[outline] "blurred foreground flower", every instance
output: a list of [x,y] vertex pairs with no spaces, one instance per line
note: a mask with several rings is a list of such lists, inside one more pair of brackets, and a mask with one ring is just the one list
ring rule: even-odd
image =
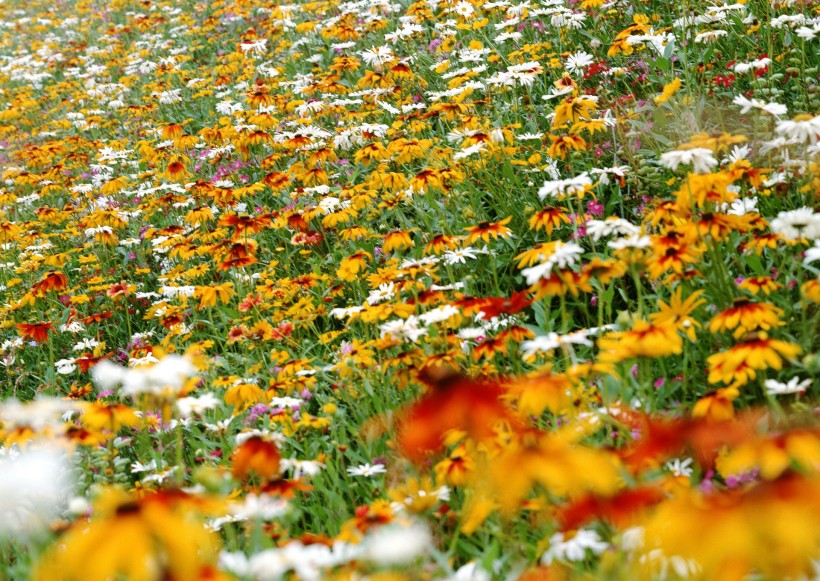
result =
[[381,565],[396,565],[409,563],[426,552],[432,542],[432,537],[426,525],[419,523],[412,523],[405,526],[397,524],[386,525],[378,528],[364,540],[364,557]]
[[118,489],[109,489],[102,494],[95,506],[95,513],[87,523],[82,520],[75,523],[61,539],[47,551],[36,567],[32,578],[36,581],[80,580],[87,581],[104,581],[115,578],[125,578],[132,581],[189,580],[213,577],[218,549],[218,539],[208,532],[197,515],[214,510],[208,501],[171,489],[136,500]]
[[46,529],[50,521],[58,516],[66,508],[72,492],[72,481],[69,462],[64,451],[52,448],[29,448],[21,452],[11,448],[0,448],[0,537],[27,535]]

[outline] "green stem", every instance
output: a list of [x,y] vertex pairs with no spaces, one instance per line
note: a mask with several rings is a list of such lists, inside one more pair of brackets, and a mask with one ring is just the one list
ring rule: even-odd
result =
[[177,480],[180,486],[184,486],[186,476],[185,463],[183,451],[184,451],[184,438],[183,425],[181,421],[178,421],[176,428],[176,448],[175,452],[176,456],[176,465],[178,470],[177,475]]

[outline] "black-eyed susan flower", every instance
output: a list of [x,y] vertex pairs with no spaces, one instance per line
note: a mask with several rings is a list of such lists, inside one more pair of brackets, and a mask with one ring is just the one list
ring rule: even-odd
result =
[[803,351],[799,345],[771,338],[764,332],[749,334],[744,340],[725,351],[714,354],[706,358],[709,369],[708,382],[713,383],[722,382],[737,387],[744,385],[757,377],[757,372],[770,368],[777,370],[782,369],[783,359],[794,359]]
[[762,292],[767,296],[783,287],[783,285],[769,276],[753,276],[745,279],[738,284],[738,288],[746,290],[755,295]]
[[733,330],[733,336],[737,339],[753,331],[760,329],[767,331],[774,327],[782,326],[784,324],[780,319],[784,313],[781,309],[770,303],[754,303],[745,298],[739,298],[734,301],[732,306],[715,316],[709,323],[709,330],[713,333]]

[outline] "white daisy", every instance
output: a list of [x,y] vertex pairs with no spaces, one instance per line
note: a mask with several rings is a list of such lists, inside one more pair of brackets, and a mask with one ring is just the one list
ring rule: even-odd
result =
[[733,100],[734,104],[741,106],[741,114],[746,114],[752,109],[760,109],[777,117],[788,114],[788,109],[786,105],[773,102],[768,103],[757,99],[748,99],[741,95],[737,95]]
[[813,144],[817,143],[820,138],[820,114],[809,119],[793,120],[780,121],[775,127],[775,131],[780,135],[790,139],[795,139],[802,143],[808,143]]
[[581,73],[594,62],[594,57],[584,51],[580,51],[570,55],[567,59],[564,65],[565,69],[573,73]]
[[660,160],[660,164],[674,171],[682,164],[687,165],[692,164],[694,173],[707,173],[718,164],[711,150],[704,148],[692,148],[690,149],[669,151],[661,155]]
[[372,477],[377,475],[386,473],[386,467],[382,464],[372,464],[366,463],[354,467],[350,467],[346,470],[349,475],[356,476]]
[[588,551],[595,555],[599,555],[605,551],[610,545],[602,540],[596,531],[585,529],[579,529],[575,535],[569,538],[565,538],[565,534],[560,532],[554,534],[550,539],[550,547],[544,554],[541,559],[541,563],[545,565],[551,564],[554,560],[571,561],[573,562],[582,561],[587,557]]
[[788,240],[795,240],[803,238],[812,239],[820,238],[820,214],[814,212],[813,208],[802,207],[795,210],[784,212],[780,212],[776,218],[770,222],[770,226],[772,231]]
[[813,380],[809,378],[809,379],[800,380],[798,377],[794,377],[785,384],[773,379],[765,380],[764,385],[769,395],[787,395],[801,393],[805,392],[812,384]]
[[592,185],[592,181],[587,171],[577,176],[572,178],[547,181],[542,185],[538,192],[539,198],[543,200],[548,197],[552,197],[556,198],[560,196],[583,193],[587,187]]

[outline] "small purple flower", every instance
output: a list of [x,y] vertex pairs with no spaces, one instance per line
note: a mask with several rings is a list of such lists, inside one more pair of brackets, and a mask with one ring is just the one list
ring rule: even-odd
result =
[[265,404],[260,403],[253,406],[249,409],[248,414],[245,420],[246,426],[251,425],[259,419],[271,411],[269,407]]
[[716,491],[715,485],[712,479],[714,472],[710,469],[705,475],[703,480],[698,487],[700,491],[706,494],[712,493]]

